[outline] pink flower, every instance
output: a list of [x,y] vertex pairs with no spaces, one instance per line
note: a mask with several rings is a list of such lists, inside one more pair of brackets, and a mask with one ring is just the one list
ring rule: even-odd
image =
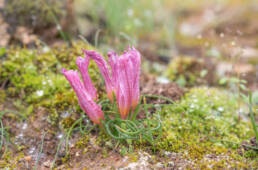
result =
[[97,64],[105,80],[108,97],[113,102],[113,93],[116,95],[117,103],[119,111],[121,118],[126,119],[130,111],[135,109],[139,102],[140,95],[139,86],[140,73],[141,57],[139,52],[133,47],[131,48],[129,47],[127,51],[125,51],[120,57],[114,52],[110,52],[108,53],[112,76],[110,75],[107,64],[103,57],[99,54],[93,51],[88,50],[84,50],[85,55],[93,59]]
[[118,80],[116,92],[117,105],[122,119],[126,119],[130,111],[131,103],[132,99],[131,96],[132,91],[130,85],[127,73],[128,73],[127,68],[128,70],[126,58],[120,58],[119,61],[119,71],[120,71],[117,78]]
[[96,89],[93,84],[89,75],[88,71],[89,61],[89,57],[81,58],[83,57],[78,57],[76,61],[76,63],[80,71],[84,85],[85,88],[87,92],[91,96],[93,100],[97,101],[97,93]]
[[91,58],[95,61],[99,68],[102,74],[105,81],[107,94],[108,98],[112,101],[113,101],[113,83],[111,79],[107,64],[103,57],[98,53],[94,51],[90,50],[83,50],[84,53],[86,57],[90,57]]
[[112,75],[111,79],[113,83],[113,90],[115,93],[116,95],[116,91],[118,87],[117,88],[118,83],[117,81],[119,72],[118,57],[119,57],[115,52],[111,51],[107,54],[109,58],[109,60],[108,61],[111,68],[111,71]]
[[[72,70],[68,70],[62,69],[62,72],[66,78],[69,82],[76,94],[78,98],[79,104],[82,109],[89,117],[95,124],[101,124],[101,120],[104,120],[104,115],[102,111],[100,106],[94,102],[92,97],[91,94],[89,94],[82,82],[81,83],[80,77],[77,71]],[[80,72],[84,73],[83,71]],[[87,85],[89,84],[84,84]]]
[[140,77],[141,58],[141,57],[139,52],[133,47],[132,48],[128,48],[128,51],[123,52],[125,53],[119,58],[124,58],[123,62],[123,66],[124,67],[120,68],[120,71],[124,69],[126,72],[128,82],[129,86],[131,101],[131,106],[133,110],[135,109],[139,102],[140,96],[140,83],[139,85]]
[[130,111],[134,111],[139,102],[140,94],[139,88],[140,70],[140,64],[141,62],[140,57],[140,53],[134,48],[128,48],[128,51],[125,51],[119,58],[118,62],[119,68],[118,67],[119,72],[118,77],[118,89],[116,94],[118,107],[122,118],[125,119],[128,115]]

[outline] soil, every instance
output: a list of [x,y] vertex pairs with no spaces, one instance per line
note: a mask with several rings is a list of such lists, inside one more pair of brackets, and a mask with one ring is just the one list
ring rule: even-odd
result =
[[[13,143],[8,145],[16,157],[21,151],[24,155],[24,157],[17,165],[18,169],[32,169],[35,165],[41,145],[42,138],[45,132],[47,132],[44,138],[44,143],[43,148],[37,167],[42,170],[50,168],[53,160],[54,160],[58,145],[64,132],[58,126],[54,126],[48,121],[49,111],[40,107],[35,110],[35,114],[25,121],[11,118],[8,114],[4,117],[4,126],[13,127],[8,131],[12,136]],[[74,132],[69,143],[69,158],[65,158],[65,144],[63,143],[57,156],[56,163],[57,169],[63,169],[68,167],[72,167],[75,169],[82,169],[83,167],[87,167],[87,169],[117,168],[132,167],[156,167],[159,169],[158,165],[154,165],[154,161],[149,158],[147,160],[143,160],[136,165],[135,164],[132,158],[122,156],[117,149],[107,149],[103,154],[103,149],[95,144],[97,134],[92,132],[90,142],[79,148],[75,145],[81,137],[80,132]],[[148,94],[165,96],[173,100],[179,100],[184,93],[184,90],[174,83],[163,84],[157,83],[154,76],[143,74],[141,77],[141,92],[144,94]],[[11,105],[11,100],[5,103],[1,109],[2,110],[15,110],[15,107]],[[167,101],[147,99],[148,103],[158,104],[159,103],[167,103]],[[181,167],[183,159],[181,160],[177,160],[178,163],[173,164],[173,167]],[[62,162],[67,159],[64,164]],[[140,152],[140,156],[142,156]]]
[[[185,90],[177,85],[177,84],[172,82],[166,83],[161,83],[157,82],[156,77],[148,74],[142,74],[141,79],[141,93],[144,94],[154,95],[159,96],[163,96],[171,99],[175,101],[180,99],[184,94]],[[147,98],[146,101],[151,104],[159,104],[170,103],[167,101],[163,101],[165,100],[159,99]]]

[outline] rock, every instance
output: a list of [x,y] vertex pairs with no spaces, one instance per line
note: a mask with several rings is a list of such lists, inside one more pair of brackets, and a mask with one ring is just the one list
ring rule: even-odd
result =
[[51,161],[49,160],[45,161],[47,162],[43,162],[43,166],[47,167],[48,169],[51,165]]

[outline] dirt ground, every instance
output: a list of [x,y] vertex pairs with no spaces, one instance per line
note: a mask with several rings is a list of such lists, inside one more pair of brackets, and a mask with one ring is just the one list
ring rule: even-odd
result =
[[[39,159],[38,165],[37,169],[49,169],[51,166],[56,154],[58,145],[64,135],[64,134],[59,128],[54,126],[46,120],[49,115],[48,111],[40,107],[35,110],[35,114],[25,121],[19,121],[11,117],[7,113],[4,119],[5,126],[10,127],[10,133],[14,142],[9,144],[9,146],[14,155],[10,157],[18,156],[22,152],[25,156],[17,162],[11,158],[9,160],[11,164],[16,164],[16,169],[30,169],[34,168],[36,160]],[[151,157],[149,153],[142,153],[139,151],[139,155],[123,157],[119,152],[119,150],[110,148],[104,150],[99,146],[95,144],[96,140],[97,132],[92,132],[90,140],[78,148],[76,145],[81,136],[79,131],[73,133],[72,137],[69,141],[69,158],[66,158],[65,146],[65,142],[60,146],[60,150],[56,158],[56,163],[57,169],[65,169],[69,167],[75,169],[82,169],[86,167],[89,169],[110,169],[114,168],[131,169],[143,167],[163,169],[159,165],[155,165],[154,161]],[[144,75],[142,79],[147,85],[141,87],[143,93],[155,95],[163,95],[174,100],[179,100],[183,93],[183,89],[174,83],[162,84],[155,82],[154,77]],[[176,159],[172,167],[177,167],[188,166],[188,163],[184,163],[184,158],[171,158],[172,160]],[[15,110],[10,101],[5,102],[2,106],[1,110]],[[158,104],[167,102],[157,100],[148,100],[148,103]],[[39,158],[39,151],[42,145],[42,139],[44,135],[43,149]],[[138,162],[136,161],[134,157],[139,157]],[[155,90],[149,88],[155,86]],[[174,156],[177,156],[176,152]],[[62,162],[67,159],[64,163]],[[139,115],[140,117],[144,116]]]

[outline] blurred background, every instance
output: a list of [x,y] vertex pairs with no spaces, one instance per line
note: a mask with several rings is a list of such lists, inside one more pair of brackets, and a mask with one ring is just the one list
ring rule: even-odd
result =
[[248,81],[247,87],[253,90],[257,89],[257,83],[258,43],[258,5],[257,0],[136,0],[24,0],[0,0],[0,40],[1,52],[5,48],[12,46],[18,46],[31,48],[35,48],[39,41],[51,47],[65,43],[69,44],[74,41],[83,41],[94,46],[104,53],[111,49],[121,51],[125,46],[133,44],[140,50],[146,60],[144,66],[148,71],[158,75],[162,75],[161,81],[173,80],[182,86],[190,86],[198,84],[219,85],[229,84],[234,80],[227,78],[235,75]]

